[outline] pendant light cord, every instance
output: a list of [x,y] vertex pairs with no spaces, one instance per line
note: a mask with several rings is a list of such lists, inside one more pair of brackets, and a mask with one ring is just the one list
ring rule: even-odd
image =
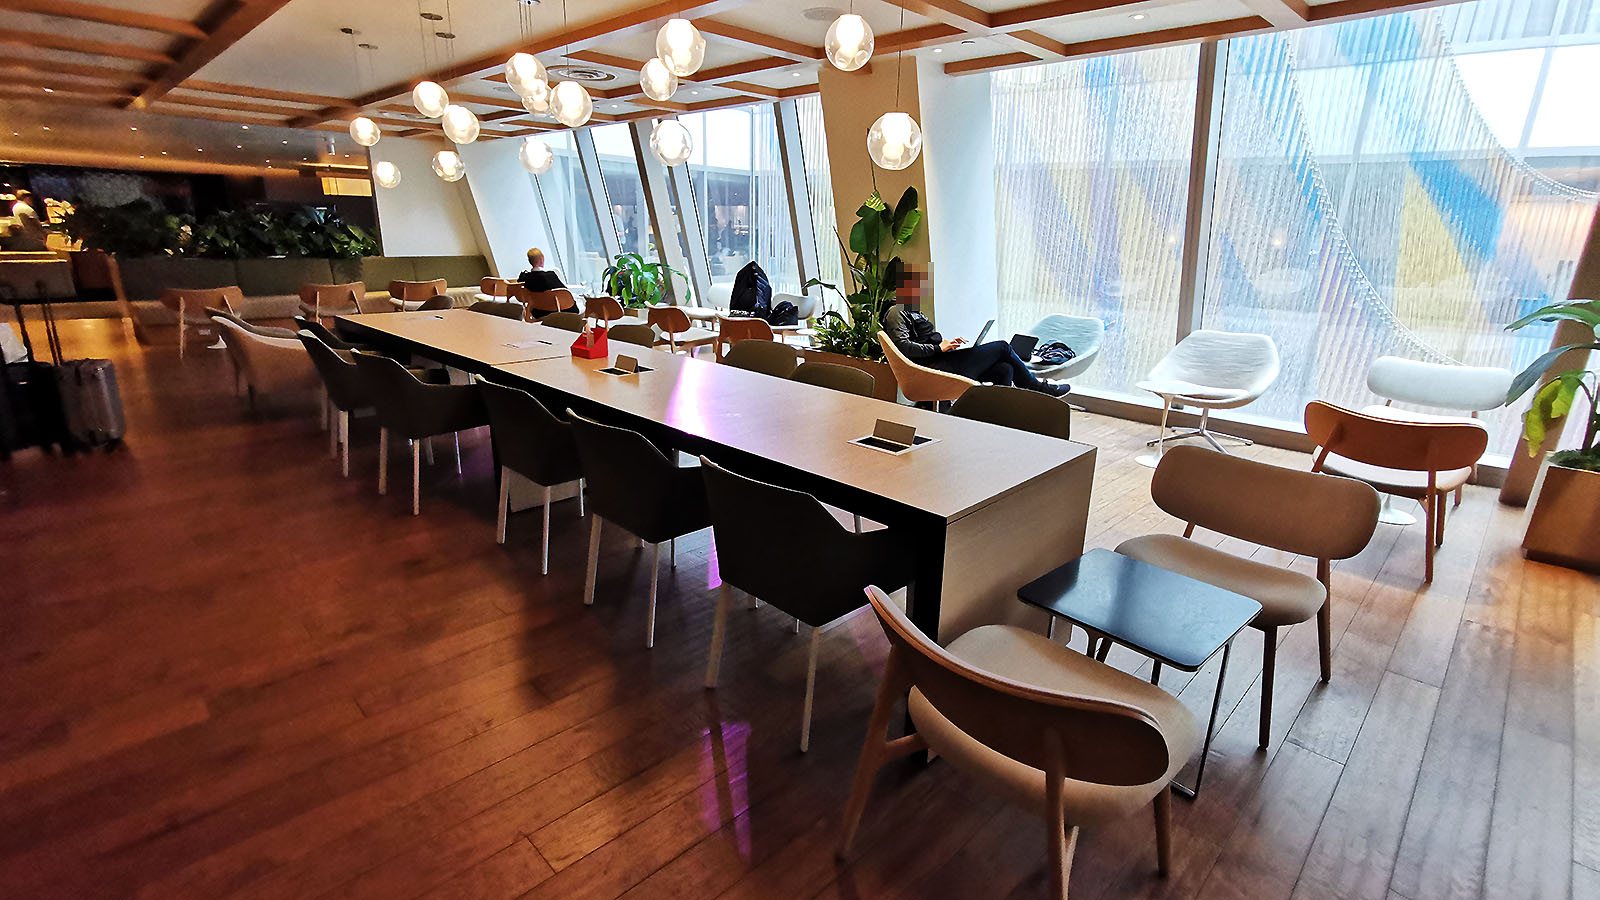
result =
[[[900,87],[903,68],[902,64],[904,43],[902,37],[901,46],[897,49],[896,68],[896,94],[895,103],[896,111],[900,111]],[[904,30],[905,7],[901,4],[900,9],[900,17],[899,30],[903,32]]]

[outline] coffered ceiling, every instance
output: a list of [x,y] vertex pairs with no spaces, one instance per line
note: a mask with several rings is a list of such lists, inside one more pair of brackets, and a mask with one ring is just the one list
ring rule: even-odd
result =
[[[483,120],[482,140],[517,136],[560,127],[551,119],[528,114],[498,72],[511,52],[527,49],[551,67],[572,66],[594,95],[596,123],[763,101],[815,92],[826,27],[844,10],[863,14],[878,35],[873,65],[892,61],[897,53],[931,54],[954,75],[1439,5],[1447,0],[800,0],[340,0],[0,0],[0,156],[118,159],[125,164],[177,167],[173,149],[216,165],[249,166],[365,158],[343,132],[358,111],[376,118],[388,138],[438,136],[439,124],[419,117],[408,103],[411,85],[428,76]],[[674,14],[694,19],[708,40],[705,64],[668,103],[649,100],[638,89],[638,69],[653,53],[654,33]],[[172,139],[166,160],[150,160],[157,139]]]

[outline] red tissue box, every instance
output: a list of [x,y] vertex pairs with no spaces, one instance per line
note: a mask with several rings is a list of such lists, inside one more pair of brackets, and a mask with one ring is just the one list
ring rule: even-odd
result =
[[571,352],[574,357],[589,359],[605,359],[608,355],[607,329],[602,326],[580,335],[571,346]]

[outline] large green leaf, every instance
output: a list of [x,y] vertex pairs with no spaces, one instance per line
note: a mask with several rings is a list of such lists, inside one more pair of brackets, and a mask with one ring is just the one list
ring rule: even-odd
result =
[[1544,321],[1567,320],[1578,321],[1592,328],[1600,329],[1600,313],[1593,308],[1594,301],[1580,300],[1549,305],[1533,312],[1505,326],[1508,331],[1520,329],[1536,321]]
[[894,235],[896,244],[902,245],[908,242],[914,235],[916,230],[922,219],[921,210],[911,209],[903,219],[897,219],[895,226]]
[[903,193],[895,207],[893,217],[897,225],[912,211],[917,209],[919,196],[915,186],[909,186]]
[[1549,350],[1531,363],[1514,379],[1508,391],[1506,404],[1513,403],[1537,383],[1540,378],[1561,355],[1574,350],[1593,350],[1600,349],[1600,343],[1567,345]]

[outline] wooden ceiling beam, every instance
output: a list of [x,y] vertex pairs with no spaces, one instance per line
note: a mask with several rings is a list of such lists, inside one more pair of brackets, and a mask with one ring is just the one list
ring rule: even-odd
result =
[[[1055,19],[1088,13],[1101,12],[1144,2],[1148,0],[1050,0],[1044,2],[998,12],[991,15],[990,24],[993,29],[999,31],[1012,30]],[[1266,0],[1266,2],[1278,2],[1278,0]]]
[[1461,0],[1337,0],[1309,7],[1308,22],[1320,24],[1352,18],[1395,13],[1439,6],[1454,5]]
[[0,85],[0,97],[53,104],[63,103],[84,105],[105,106],[130,96],[132,92],[124,92],[106,88],[88,87],[55,89],[55,93],[45,97],[39,89],[8,85]]
[[286,5],[290,0],[215,0],[212,7],[199,23],[207,36],[192,43],[129,104],[129,108],[139,109],[158,99],[190,77]]
[[217,98],[172,92],[163,97],[160,102],[169,103],[186,106],[267,114],[289,118],[302,114],[305,110],[281,105]]
[[504,109],[524,110],[520,100],[512,100],[505,98],[499,98],[487,96],[466,94],[457,92],[451,92],[450,96],[452,103],[489,106]]
[[784,96],[785,88],[781,88],[741,81],[728,81],[720,83],[719,87],[759,97],[780,98]]
[[[565,58],[594,65],[636,73],[640,71],[646,60],[636,60],[621,56],[588,49],[581,49],[565,54]],[[504,80],[503,73],[497,80]]]
[[173,58],[165,53],[134,45],[85,39],[69,36],[9,29],[0,29],[0,44],[9,44],[35,48],[44,48],[82,53],[90,55],[135,60],[166,65],[173,63]]
[[[1071,59],[1183,44],[1203,40],[1240,36],[1272,30],[1271,22],[1259,15],[1238,18],[1134,34],[1066,44],[1064,58]],[[1041,61],[1024,53],[1011,53],[946,63],[943,69],[948,74],[963,74],[1026,65]]]
[[331,106],[350,105],[352,100],[325,95],[286,91],[257,87],[198,80],[190,78],[178,85],[180,89],[272,100],[315,106]]
[[875,43],[874,57],[879,57],[902,51],[908,51],[945,44],[970,37],[972,33],[958,27],[942,23],[935,23],[928,25],[914,27],[877,36]]
[[800,62],[822,60],[826,56],[822,47],[815,47],[765,34],[738,26],[719,22],[713,19],[701,18],[693,22],[702,33],[721,37],[734,42],[766,51],[772,54]]
[[1309,5],[1303,0],[1243,0],[1244,5],[1252,12],[1268,20],[1276,28],[1285,29],[1303,26],[1310,20],[1311,14]]
[[886,0],[892,5],[941,23],[959,28],[965,31],[985,31],[992,27],[990,13],[959,0]]
[[286,127],[286,121],[282,119],[235,115],[225,112],[213,112],[172,103],[164,98],[158,104],[144,110],[149,113],[178,117],[210,120],[233,124],[268,127]]
[[118,80],[96,77],[89,81],[78,80],[69,73],[61,76],[40,72],[28,74],[14,74],[5,76],[4,82],[9,85],[56,91],[106,91],[125,94],[131,96],[140,88],[141,82],[136,78],[127,78]]
[[193,38],[204,38],[206,33],[193,23],[182,19],[72,0],[0,0],[0,9],[40,14],[48,16],[164,33]]
[[30,71],[51,74],[65,74],[106,80],[148,83],[149,77],[137,70],[90,64],[70,63],[55,60],[17,57],[0,57],[0,70],[11,70]]

